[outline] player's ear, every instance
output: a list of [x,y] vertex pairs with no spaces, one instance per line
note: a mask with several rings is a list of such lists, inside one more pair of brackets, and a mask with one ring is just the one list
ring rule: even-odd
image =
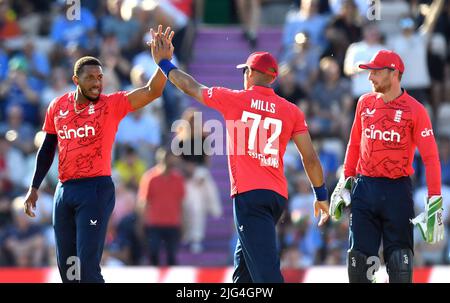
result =
[[255,71],[253,69],[249,68],[248,67],[247,77],[250,78],[254,75]]
[[78,80],[79,82],[78,76],[74,75],[73,74],[72,79],[73,83],[77,86],[78,86]]

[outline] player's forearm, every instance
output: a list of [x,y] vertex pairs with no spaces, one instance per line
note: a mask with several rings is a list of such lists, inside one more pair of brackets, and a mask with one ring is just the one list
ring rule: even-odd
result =
[[169,79],[175,86],[186,94],[203,103],[203,99],[201,91],[204,86],[199,83],[190,75],[178,69],[173,69],[169,74]]
[[158,68],[148,82],[146,86],[151,94],[160,96],[162,93],[167,80],[167,79],[161,70]]
[[49,170],[53,162],[57,144],[57,138],[56,134],[46,134],[44,141],[40,149],[38,150],[36,158],[36,167],[33,175],[32,186],[33,188],[38,189]]
[[323,185],[324,183],[323,172],[321,164],[316,155],[314,158],[310,159],[304,159],[302,160],[305,171],[311,183],[314,187],[319,187]]

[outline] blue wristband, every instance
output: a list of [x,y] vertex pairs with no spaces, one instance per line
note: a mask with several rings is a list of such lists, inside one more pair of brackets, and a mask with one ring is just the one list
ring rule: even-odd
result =
[[328,192],[326,187],[325,186],[325,182],[322,186],[318,187],[313,187],[314,192],[316,200],[321,201],[329,200],[328,199]]
[[171,63],[171,61],[167,59],[162,59],[158,64],[161,70],[162,70],[168,79],[169,75],[169,74],[171,70],[176,69],[177,69],[177,67]]

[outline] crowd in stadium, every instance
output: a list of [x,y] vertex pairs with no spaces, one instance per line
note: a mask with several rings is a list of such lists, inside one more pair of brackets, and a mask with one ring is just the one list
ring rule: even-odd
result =
[[[82,1],[78,20],[69,20],[70,1],[58,0],[0,0],[0,266],[39,267],[55,264],[55,248],[52,221],[53,192],[58,181],[56,159],[40,191],[36,218],[30,219],[23,213],[23,199],[32,178],[37,151],[43,140],[42,125],[47,107],[54,98],[75,89],[72,79],[74,62],[83,55],[97,56],[103,64],[104,94],[145,85],[158,66],[154,63],[147,45],[149,28],[159,24],[170,25],[175,30],[174,45],[177,64],[189,71],[196,31],[208,26],[205,15],[208,1],[184,0],[110,0]],[[227,0],[235,22],[224,26],[242,26],[242,38],[248,41],[249,53],[258,49],[258,32],[267,27],[262,16],[275,7],[286,13],[270,25],[282,29],[279,52],[274,55],[278,58],[280,74],[274,85],[277,94],[298,105],[305,114],[309,129],[324,170],[327,187],[331,193],[339,176],[358,97],[372,89],[365,73],[356,68],[360,62],[368,62],[379,49],[387,48],[396,51],[403,59],[406,69],[401,86],[425,106],[431,115],[440,154],[445,225],[450,233],[450,62],[450,0],[396,0],[374,1],[380,7],[370,7],[366,0],[265,0],[243,1]],[[224,217],[223,205],[231,201],[221,201],[219,191],[229,191],[217,185],[208,168],[210,159],[204,152],[194,156],[164,157],[160,147],[170,148],[174,136],[183,144],[205,139],[205,133],[180,127],[173,132],[172,123],[181,117],[193,125],[195,111],[190,107],[191,101],[168,82],[160,99],[143,109],[130,114],[120,123],[113,154],[113,177],[116,188],[116,205],[109,226],[103,259],[106,265],[158,265],[166,262],[148,250],[148,242],[155,239],[155,235],[149,237],[148,228],[162,224],[173,228],[173,234],[161,235],[176,254],[178,244],[186,244],[191,254],[201,254],[204,250],[206,216]],[[317,265],[345,265],[348,243],[348,217],[319,228],[313,214],[313,194],[294,145],[289,145],[284,158],[285,171],[289,182],[289,206],[278,229],[282,267],[296,268]],[[162,193],[174,193],[179,186],[179,195],[162,195],[161,207],[146,204],[148,170],[163,162],[182,172],[171,175],[170,186],[159,188]],[[415,265],[450,264],[450,237],[436,245],[426,245],[417,233],[415,240]],[[417,155],[413,180],[417,210],[422,210],[426,189],[423,165]],[[176,256],[168,259],[167,264],[191,265],[177,262]],[[234,233],[230,233],[230,248],[234,245]]]

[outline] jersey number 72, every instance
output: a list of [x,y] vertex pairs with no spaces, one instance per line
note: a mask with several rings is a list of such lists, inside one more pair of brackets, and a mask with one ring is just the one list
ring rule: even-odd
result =
[[[263,151],[265,154],[278,155],[278,149],[272,147],[274,141],[278,139],[279,135],[281,134],[282,126],[282,122],[281,120],[269,117],[265,117],[263,121],[263,129],[269,130],[271,124],[275,125],[275,129],[271,136],[268,138],[265,146]],[[241,121],[247,123],[249,118],[254,120],[251,127],[249,135],[248,143],[248,147],[250,150],[254,150],[255,146],[256,137],[259,126],[262,119],[262,116],[258,114],[246,111],[243,111]]]

